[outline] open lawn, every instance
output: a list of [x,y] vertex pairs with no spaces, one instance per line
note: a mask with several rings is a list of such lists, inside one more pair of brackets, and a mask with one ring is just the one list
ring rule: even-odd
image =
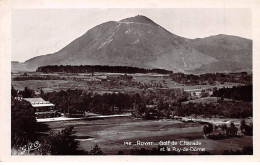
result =
[[[129,154],[131,149],[144,148],[149,149],[153,148],[157,148],[160,141],[179,141],[184,140],[190,142],[194,142],[198,141],[202,144],[196,147],[204,148],[212,154],[222,154],[224,150],[240,150],[246,146],[252,146],[252,137],[246,136],[239,138],[231,138],[220,140],[215,140],[205,139],[203,135],[202,128],[204,126],[197,123],[184,123],[180,121],[174,120],[147,120],[135,119],[128,117],[117,117],[115,118],[108,118],[101,120],[96,120],[88,121],[84,120],[74,121],[67,121],[51,122],[47,123],[49,128],[56,129],[60,129],[66,127],[64,126],[73,125],[75,130],[77,133],[75,134],[80,142],[79,149],[83,149],[89,151],[96,143],[101,148],[104,153],[111,155],[118,154],[116,153],[120,150],[124,151],[124,154]],[[140,145],[136,145],[137,141],[148,142],[154,142],[153,145],[145,146]],[[124,145],[124,142],[132,142],[132,145]],[[197,154],[199,152],[192,152],[193,154]]]

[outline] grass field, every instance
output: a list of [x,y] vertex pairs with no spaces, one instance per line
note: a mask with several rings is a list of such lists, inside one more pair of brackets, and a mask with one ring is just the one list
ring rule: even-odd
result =
[[[60,129],[66,127],[64,126],[73,125],[76,132],[77,131],[76,135],[80,142],[79,149],[83,149],[89,151],[96,143],[101,148],[104,153],[111,155],[117,154],[118,150],[122,150],[125,154],[129,154],[131,149],[144,148],[149,149],[153,148],[157,148],[157,144],[161,141],[179,141],[184,140],[189,142],[193,141],[194,142],[198,141],[201,142],[201,145],[196,147],[206,148],[204,149],[212,154],[222,154],[224,150],[234,150],[232,151],[240,150],[246,146],[252,146],[252,137],[246,136],[239,138],[231,138],[220,140],[215,140],[205,139],[203,135],[202,128],[203,125],[196,123],[184,123],[180,121],[174,120],[144,120],[134,119],[129,117],[111,118],[102,120],[84,121],[86,120],[74,121],[68,121],[52,122],[48,123],[49,128],[56,129]],[[154,142],[154,145],[147,146],[135,145],[138,140],[144,142]],[[124,145],[124,142],[132,142],[132,145]],[[195,152],[192,154],[196,154],[199,152]]]
[[[119,77],[125,74],[120,73],[94,73],[94,75],[89,74],[63,73],[50,74],[60,79],[61,80],[35,80],[15,81],[11,81],[14,88],[19,90],[23,90],[26,86],[38,92],[42,89],[45,92],[57,91],[61,90],[74,89],[79,89],[91,91],[100,93],[113,92],[134,92],[142,90],[146,88],[152,89],[153,88],[165,88],[163,89],[181,88],[188,91],[189,90],[197,89],[199,90],[216,88],[235,86],[239,84],[235,83],[225,83],[222,85],[195,85],[189,86],[177,83],[171,80],[170,75],[150,74],[126,74],[131,76],[134,78],[130,81],[122,80],[108,80],[102,81],[101,78],[103,77],[112,76]],[[27,75],[34,76],[45,76],[44,74],[37,72],[31,72]],[[17,75],[12,75],[12,78],[17,77]]]
[[[195,100],[190,100],[183,102],[182,103],[182,104],[195,103],[200,103],[204,104],[217,103],[220,98],[216,97],[203,97],[205,98],[193,99]],[[233,101],[231,99],[223,98],[224,101]]]

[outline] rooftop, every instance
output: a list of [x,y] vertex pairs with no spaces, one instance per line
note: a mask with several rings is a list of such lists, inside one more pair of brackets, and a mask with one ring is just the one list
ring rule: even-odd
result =
[[56,106],[48,101],[43,100],[45,99],[40,98],[25,98],[23,99],[31,103],[32,107],[41,107]]

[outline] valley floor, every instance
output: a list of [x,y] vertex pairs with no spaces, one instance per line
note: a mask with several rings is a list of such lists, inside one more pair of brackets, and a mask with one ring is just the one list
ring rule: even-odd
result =
[[[198,146],[173,146],[169,145],[169,147],[192,147],[203,148],[212,154],[222,154],[224,150],[231,150],[235,151],[240,150],[246,146],[252,146],[252,136],[246,136],[233,138],[229,138],[221,140],[213,140],[205,138],[202,130],[203,124],[189,122],[187,123],[176,120],[149,120],[135,119],[128,117],[117,117],[113,118],[108,118],[101,120],[96,120],[88,121],[84,120],[70,121],[60,121],[47,123],[50,129],[60,129],[73,124],[74,130],[78,132],[75,134],[80,142],[79,148],[88,151],[96,144],[97,144],[105,154],[112,155],[117,154],[120,150],[124,152],[124,154],[130,154],[130,149],[139,149],[144,148],[148,149],[157,148],[160,141],[174,141],[199,142],[202,144]],[[153,145],[138,145],[137,141],[146,142],[153,142]],[[190,153],[193,154],[199,154],[198,150]],[[131,145],[125,145],[124,142],[131,142]]]

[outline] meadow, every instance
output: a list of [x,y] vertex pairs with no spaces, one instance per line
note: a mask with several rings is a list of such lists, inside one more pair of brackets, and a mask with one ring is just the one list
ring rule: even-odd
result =
[[[105,154],[116,155],[118,151],[122,151],[126,154],[130,154],[130,149],[139,149],[144,148],[148,149],[157,148],[160,141],[173,141],[200,142],[201,145],[192,147],[206,148],[204,149],[212,154],[222,154],[224,150],[242,150],[243,147],[252,146],[252,136],[246,136],[230,138],[219,140],[213,140],[205,138],[202,129],[203,125],[196,123],[186,123],[176,120],[168,120],[164,119],[160,120],[148,120],[136,119],[129,117],[121,117],[119,118],[108,118],[101,120],[93,120],[89,121],[85,120],[55,122],[46,123],[50,129],[60,129],[72,125],[74,126],[74,130],[77,131],[75,135],[80,142],[79,149],[83,149],[89,151],[96,143]],[[137,141],[146,142],[154,142],[154,145],[137,145]],[[195,151],[190,154],[199,154],[199,151]],[[131,142],[131,145],[124,144],[124,142]]]

